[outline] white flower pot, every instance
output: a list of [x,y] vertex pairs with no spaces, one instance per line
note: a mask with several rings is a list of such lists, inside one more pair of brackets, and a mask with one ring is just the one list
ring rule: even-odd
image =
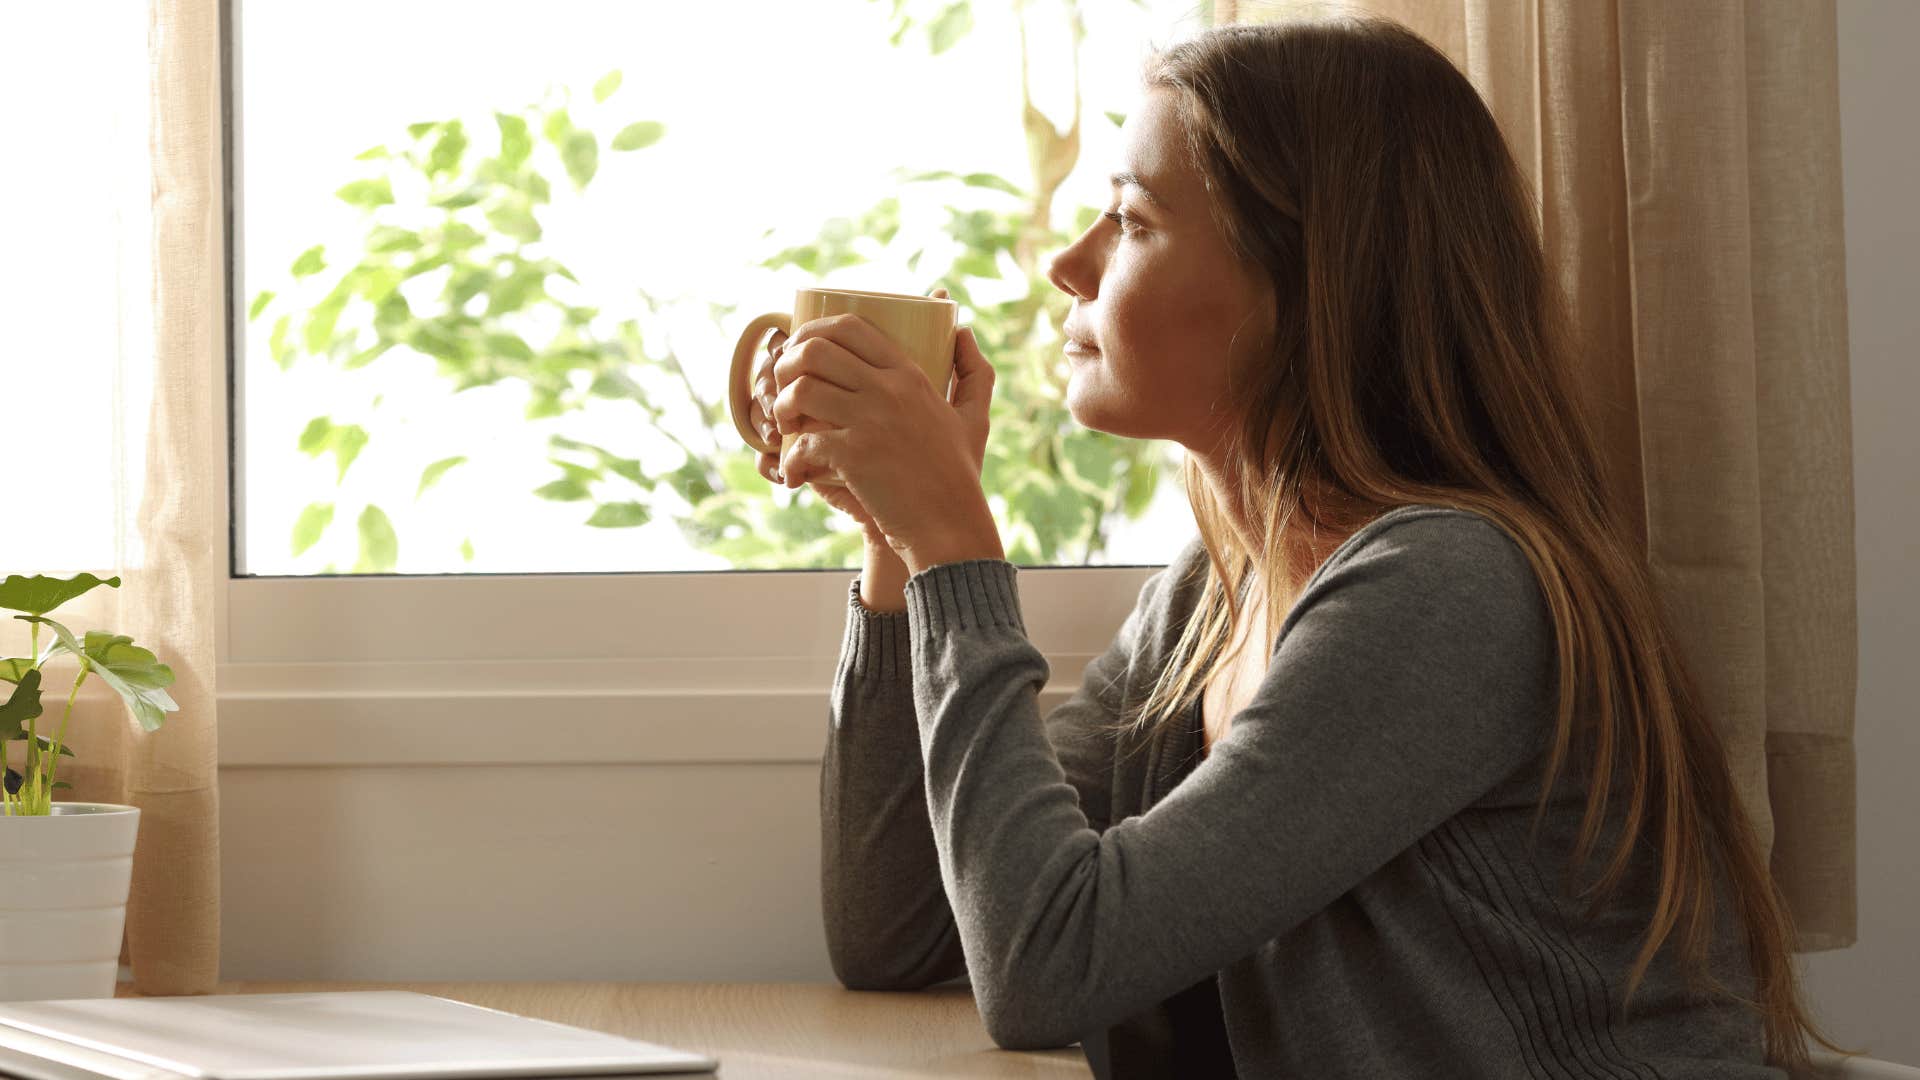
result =
[[54,802],[50,816],[0,816],[0,1001],[107,998],[114,995],[140,810],[116,804]]

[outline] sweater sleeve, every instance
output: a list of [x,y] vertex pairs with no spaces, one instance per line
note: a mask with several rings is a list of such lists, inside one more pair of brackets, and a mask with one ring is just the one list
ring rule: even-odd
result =
[[1100,832],[1078,804],[1034,708],[1047,665],[1025,635],[1011,563],[973,559],[930,567],[907,582],[911,677],[937,862],[984,1021],[997,1044],[1009,1050],[1059,1046],[1136,1012],[1243,958],[1311,916],[1536,756],[1551,728],[1552,627],[1529,562],[1504,531],[1465,513],[1408,517],[1389,523],[1321,566],[1283,621],[1263,681],[1208,756],[1161,802]]
[[[850,585],[846,630],[830,699],[830,720],[820,782],[822,837],[821,890],[828,949],[835,976],[850,989],[916,990],[967,973],[954,915],[941,882],[931,825],[910,676],[907,612],[877,613],[860,603],[858,577]],[[1142,628],[1167,570],[1150,575],[1115,639],[1086,668],[1076,692],[1045,716],[1044,725],[1078,805],[1097,829],[1105,829],[1110,805],[1113,742],[1098,729],[1117,719]]]

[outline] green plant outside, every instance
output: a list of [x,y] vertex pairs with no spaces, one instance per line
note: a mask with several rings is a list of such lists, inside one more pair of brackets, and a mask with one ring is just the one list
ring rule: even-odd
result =
[[[732,426],[723,386],[692,378],[678,355],[646,350],[639,319],[609,324],[594,307],[561,300],[555,279],[581,284],[563,263],[528,249],[542,238],[540,215],[559,183],[583,193],[598,173],[601,154],[641,152],[671,135],[659,121],[599,121],[622,81],[616,70],[593,84],[591,106],[566,89],[516,111],[411,124],[403,136],[358,155],[368,173],[341,185],[336,197],[362,211],[361,250],[336,254],[314,245],[292,260],[289,277],[329,285],[316,302],[297,304],[273,290],[256,294],[248,319],[269,321],[268,352],[282,371],[305,359],[357,370],[400,345],[432,358],[455,392],[515,379],[531,390],[527,420],[563,419],[595,397],[630,402],[686,455],[679,467],[658,472],[620,451],[554,432],[547,439],[553,478],[530,493],[537,498],[581,504],[581,523],[591,528],[636,528],[664,514],[696,550],[716,554],[737,568],[847,568],[860,564],[862,533],[805,488],[781,502]],[[1164,443],[1117,438],[1079,426],[1065,408],[1066,369],[1057,345],[1072,302],[1047,282],[1039,255],[1064,245],[1091,223],[1099,208],[1078,207],[1073,234],[1049,227],[1051,202],[1079,157],[1081,101],[1076,87],[1072,124],[1064,134],[1028,100],[1023,120],[1031,174],[1023,184],[987,172],[899,171],[904,195],[947,193],[1004,202],[1002,210],[947,205],[943,231],[963,253],[915,287],[921,295],[944,285],[997,370],[982,486],[1005,501],[998,521],[1009,560],[1028,565],[1093,562],[1115,522],[1143,516],[1171,462]],[[752,264],[761,268],[798,267],[822,283],[898,240],[901,197],[888,197],[861,213],[824,222],[811,242],[774,251]],[[400,541],[386,508],[368,502],[349,511],[359,535],[354,573],[389,573],[397,563]],[[338,486],[372,437],[363,426],[314,416],[297,438],[301,452],[334,457]],[[972,28],[970,0],[945,4],[918,21],[900,0],[891,0],[894,47],[918,24],[937,54]],[[292,525],[291,554],[301,555],[334,526],[341,498],[310,502]],[[449,272],[440,294],[417,310],[399,290],[404,281],[444,268]],[[471,457],[447,446],[420,474],[415,500]],[[1018,281],[1025,294],[997,305],[976,303],[973,290],[988,282],[1002,294]],[[557,327],[545,340],[530,341],[516,329],[535,321]],[[1079,6],[1069,7],[1076,53],[1085,34]],[[708,303],[702,317],[725,323],[735,307]],[[430,224],[400,228],[389,206]],[[682,438],[665,422],[670,416],[699,433]],[[647,312],[662,312],[662,301],[638,289]],[[924,244],[905,261],[920,274]],[[398,208],[396,192],[420,193]],[[460,553],[474,559],[471,537]]]

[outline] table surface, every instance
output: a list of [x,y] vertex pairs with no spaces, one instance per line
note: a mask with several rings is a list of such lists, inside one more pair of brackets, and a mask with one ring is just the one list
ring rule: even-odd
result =
[[[731,1080],[845,1077],[1083,1078],[1092,1073],[1079,1047],[1033,1052],[1009,1052],[996,1048],[982,1025],[971,991],[963,986],[899,993],[851,991],[832,983],[422,982],[239,982],[219,983],[215,993],[282,993],[360,990],[409,990],[702,1053],[719,1061],[717,1076]],[[118,996],[138,996],[127,983],[120,985]]]

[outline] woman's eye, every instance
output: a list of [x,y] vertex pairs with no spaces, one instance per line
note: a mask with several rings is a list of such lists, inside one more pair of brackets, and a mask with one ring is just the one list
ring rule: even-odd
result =
[[1102,216],[1118,224],[1122,235],[1129,235],[1138,228],[1122,213],[1102,211]]

